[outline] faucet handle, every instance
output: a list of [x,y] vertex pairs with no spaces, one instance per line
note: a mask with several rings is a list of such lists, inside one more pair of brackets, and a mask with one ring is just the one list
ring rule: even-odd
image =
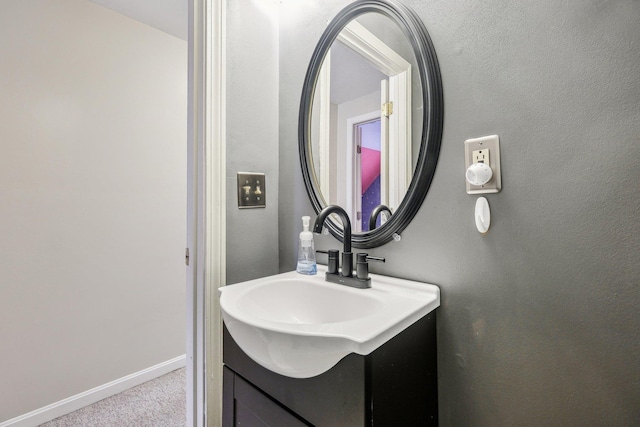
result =
[[316,250],[317,253],[321,253],[328,254],[328,269],[327,274],[338,274],[339,260],[339,251],[334,249],[330,250]]
[[358,253],[356,257],[356,275],[357,279],[364,280],[368,280],[369,278],[368,261],[385,262],[385,258],[369,256],[367,253]]

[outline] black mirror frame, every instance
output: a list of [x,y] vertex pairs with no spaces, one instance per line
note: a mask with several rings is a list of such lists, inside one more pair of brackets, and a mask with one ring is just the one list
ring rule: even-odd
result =
[[[373,230],[352,235],[352,246],[359,248],[372,248],[386,244],[407,227],[422,205],[433,179],[438,159],[442,137],[444,110],[443,92],[440,71],[434,46],[424,25],[418,16],[406,6],[391,0],[358,0],[341,10],[328,25],[314,51],[305,77],[300,105],[298,137],[300,161],[306,189],[317,215],[325,206],[320,190],[312,176],[313,172],[310,145],[311,110],[315,88],[322,63],[332,44],[344,27],[359,15],[369,12],[381,13],[395,21],[404,32],[413,49],[417,62],[421,83],[423,102],[423,122],[421,143],[416,168],[406,194],[397,210],[385,224]],[[342,241],[344,237],[342,229],[330,220],[325,225],[334,237]]]

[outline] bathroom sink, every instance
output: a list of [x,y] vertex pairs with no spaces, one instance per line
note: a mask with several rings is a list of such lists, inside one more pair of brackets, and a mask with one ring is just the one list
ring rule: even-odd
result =
[[439,306],[439,290],[437,286],[379,275],[371,274],[372,287],[368,289],[357,289],[324,281],[326,267],[318,266],[318,275],[307,276],[291,272],[240,283],[220,288],[220,301],[224,322],[229,332],[241,349],[256,362],[269,370],[289,377],[306,378],[318,375],[328,370],[350,353],[367,355],[415,322]]

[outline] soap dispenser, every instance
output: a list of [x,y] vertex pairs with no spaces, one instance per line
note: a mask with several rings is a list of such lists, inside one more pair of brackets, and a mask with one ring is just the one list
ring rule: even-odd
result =
[[299,273],[309,275],[315,275],[317,272],[315,253],[313,238],[313,233],[309,230],[310,216],[302,216],[303,230],[299,235],[299,244],[298,259],[296,271]]

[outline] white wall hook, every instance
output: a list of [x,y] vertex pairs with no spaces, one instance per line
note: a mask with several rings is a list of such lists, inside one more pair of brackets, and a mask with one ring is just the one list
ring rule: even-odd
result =
[[486,234],[490,226],[491,217],[489,205],[487,199],[483,197],[477,199],[475,207],[475,220],[476,226],[478,230],[481,234]]

